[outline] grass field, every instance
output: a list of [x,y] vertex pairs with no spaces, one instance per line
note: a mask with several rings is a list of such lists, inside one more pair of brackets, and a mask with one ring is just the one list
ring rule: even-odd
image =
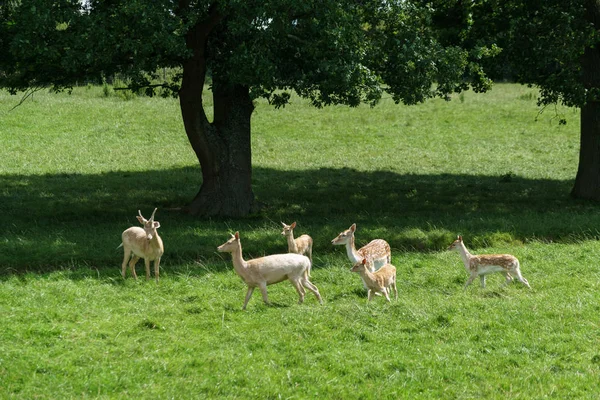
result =
[[[600,373],[599,204],[569,199],[578,159],[579,112],[568,108],[537,109],[535,89],[503,83],[487,94],[466,93],[446,102],[437,99],[414,107],[397,106],[389,98],[376,107],[314,109],[297,97],[282,111],[258,101],[253,120],[253,176],[255,195],[265,205],[261,214],[243,219],[196,220],[173,211],[194,196],[201,182],[199,167],[184,133],[176,99],[105,96],[101,87],[77,88],[72,95],[40,93],[10,112],[19,99],[0,91],[0,398],[330,398],[335,399],[438,398],[597,398]],[[246,259],[287,250],[279,221],[298,221],[297,234],[309,233],[315,241],[313,279],[326,301],[321,307],[309,292],[302,306],[288,283],[268,287],[273,306],[265,306],[256,292],[245,311],[241,311],[246,286],[232,270],[231,257],[215,251],[235,231],[240,231]],[[359,277],[351,273],[344,249],[330,245],[331,239],[355,222],[358,245],[379,237],[388,240],[398,272],[399,301],[388,304],[380,297],[368,305]],[[160,282],[120,278],[120,232],[134,224],[138,208],[148,215],[155,206],[165,247]],[[533,290],[515,284],[502,288],[503,277],[491,276],[485,289],[476,284],[462,291],[467,276],[458,255],[444,250],[459,233],[474,253],[508,252],[517,256]]]

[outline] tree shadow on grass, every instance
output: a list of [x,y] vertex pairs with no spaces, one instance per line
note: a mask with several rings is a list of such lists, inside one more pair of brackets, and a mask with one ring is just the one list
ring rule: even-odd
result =
[[358,223],[357,244],[361,245],[376,237],[386,238],[393,249],[427,251],[444,249],[456,234],[463,234],[471,247],[488,246],[498,242],[521,242],[534,239],[560,241],[598,238],[600,222],[598,203],[569,199],[571,181],[520,178],[512,175],[494,176],[440,174],[436,175],[401,175],[387,171],[365,172],[347,168],[292,171],[257,168],[253,171],[254,189],[257,199],[265,205],[260,214],[242,219],[198,219],[183,214],[176,210],[192,198],[200,187],[200,175],[197,168],[188,167],[142,172],[113,172],[101,174],[11,175],[0,176],[0,214],[3,231],[0,235],[0,269],[5,271],[50,270],[69,267],[120,268],[123,250],[117,250],[122,230],[139,223],[134,219],[139,208],[146,217],[158,206],[156,218],[161,224],[160,232],[165,242],[166,251],[163,263],[193,265],[198,275],[208,272],[204,269],[209,263],[213,269],[231,269],[230,256],[216,253],[216,247],[227,240],[231,232],[240,230],[246,258],[287,251],[278,221],[298,221],[297,234],[309,233],[315,241],[314,251],[321,253],[341,252],[329,243],[339,232],[354,223]]

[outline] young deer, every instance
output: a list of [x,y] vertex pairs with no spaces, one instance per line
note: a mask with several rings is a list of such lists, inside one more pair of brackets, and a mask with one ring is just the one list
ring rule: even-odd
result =
[[129,265],[133,276],[137,279],[135,265],[140,258],[145,259],[146,279],[150,279],[150,262],[154,260],[154,270],[156,282],[159,282],[159,266],[161,257],[164,252],[163,242],[156,230],[160,227],[160,223],[154,220],[155,212],[158,210],[155,208],[150,219],[146,220],[142,215],[140,210],[138,210],[139,216],[136,217],[143,226],[143,228],[137,227],[133,227],[129,228],[122,233],[122,242],[119,247],[123,246],[124,250],[124,256],[122,266],[122,275],[125,279],[127,262],[129,261]]
[[511,255],[507,254],[475,255],[470,254],[463,242],[462,236],[459,236],[448,248],[448,250],[456,250],[460,255],[469,276],[464,287],[466,289],[478,275],[480,278],[481,286],[485,288],[485,279],[486,275],[496,272],[502,273],[505,277],[505,285],[513,280],[511,273],[522,283],[531,290],[531,288],[528,282],[522,275],[520,269],[520,264],[517,258]]
[[391,263],[391,252],[389,244],[384,239],[376,239],[356,251],[354,233],[356,230],[356,224],[352,224],[350,228],[340,233],[331,243],[334,245],[345,245],[346,247],[348,257],[353,264],[366,259],[370,272],[372,272],[386,264]]
[[314,293],[320,303],[322,304],[322,299],[317,287],[308,280],[308,273],[311,262],[306,256],[292,253],[272,255],[245,261],[242,256],[242,248],[238,231],[229,240],[216,249],[220,252],[231,252],[235,272],[247,283],[248,289],[242,310],[245,310],[255,288],[258,287],[261,291],[264,303],[269,304],[267,292],[267,285],[279,283],[287,279],[292,283],[299,295],[299,304],[303,303],[305,294],[304,287]]
[[358,272],[368,288],[368,301],[371,301],[373,292],[378,293],[383,293],[389,303],[391,301],[389,295],[391,287],[395,293],[395,298],[397,301],[398,295],[396,284],[396,268],[391,264],[386,264],[373,273],[369,271],[366,259],[363,258],[363,260],[356,263],[351,270],[353,272]]
[[[313,242],[312,238],[308,235],[304,234],[299,237],[294,239],[293,231],[296,226],[296,222],[294,222],[290,225],[281,222],[283,226],[283,230],[281,234],[286,237],[288,245],[288,252],[307,256],[310,260],[312,265],[312,248]],[[309,277],[310,275],[310,269],[309,271]]]

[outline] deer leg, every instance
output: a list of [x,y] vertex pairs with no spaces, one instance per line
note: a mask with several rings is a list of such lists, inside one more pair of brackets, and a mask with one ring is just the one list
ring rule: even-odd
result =
[[146,274],[146,280],[149,280],[150,278],[150,260],[148,258],[144,258]]
[[139,259],[140,257],[133,255],[133,256],[129,262],[130,269],[135,279],[137,280],[137,275],[135,269],[135,265]]
[[302,304],[304,300],[305,295],[305,291],[302,285],[299,280],[291,280],[291,282],[295,288],[299,296],[299,299],[298,304]]
[[372,293],[373,293],[371,289],[368,289],[368,298],[367,302],[370,302],[372,299]]
[[480,280],[482,288],[485,288],[486,279],[485,275],[480,275]]
[[395,300],[399,299],[398,298],[398,293],[396,285],[396,283],[397,282],[393,281],[390,286],[392,287],[395,293]]
[[464,289],[466,289],[474,280],[477,276],[476,274],[471,274],[467,281],[466,282],[464,286]]
[[154,261],[154,267],[155,279],[158,284],[159,278],[159,273],[160,257]]
[[385,296],[385,297],[388,302],[391,302],[388,292],[388,290],[384,287],[382,287],[382,291]]
[[126,270],[127,264],[131,256],[131,250],[126,248],[124,250],[124,256],[122,264],[122,276],[124,280],[126,276]]
[[510,273],[506,272],[502,272],[505,278],[505,281],[504,286],[508,285],[512,281],[512,277],[511,277]]
[[518,280],[522,283],[528,288],[531,289],[531,288],[528,282],[521,274],[520,270],[518,269],[516,269],[515,272],[515,274]]
[[267,290],[267,286],[265,282],[263,282],[259,284],[259,288],[261,291],[262,296],[264,304],[270,305],[268,298]]
[[317,298],[320,304],[323,304],[323,301],[319,291],[318,288],[307,279],[302,279],[301,281],[303,286],[310,290]]
[[253,293],[254,289],[254,287],[248,287],[247,294],[246,293],[244,304],[242,310],[245,310],[248,303]]

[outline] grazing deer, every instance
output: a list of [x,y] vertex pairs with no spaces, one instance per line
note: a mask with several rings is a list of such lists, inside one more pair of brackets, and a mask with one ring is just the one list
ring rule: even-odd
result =
[[242,249],[239,232],[235,232],[229,240],[216,249],[220,252],[231,252],[235,272],[247,283],[248,289],[242,310],[245,310],[255,288],[258,287],[261,291],[265,304],[270,304],[268,299],[267,290],[267,285],[279,283],[285,280],[289,280],[295,288],[299,296],[299,304],[303,303],[305,294],[304,287],[314,293],[320,303],[322,304],[322,299],[317,287],[308,280],[308,273],[311,262],[306,256],[292,253],[271,255],[245,261],[242,256]]
[[122,242],[119,247],[123,246],[124,250],[124,256],[122,266],[122,275],[125,279],[127,262],[129,261],[129,265],[133,276],[137,279],[135,265],[140,258],[145,259],[146,279],[150,279],[150,262],[154,260],[154,270],[156,282],[159,282],[159,268],[160,260],[164,252],[163,242],[158,234],[157,230],[160,226],[159,222],[153,220],[157,209],[155,208],[150,219],[146,220],[142,215],[140,210],[138,210],[139,216],[136,217],[143,226],[143,228],[137,227],[133,227],[129,228],[122,233]]
[[368,289],[368,301],[371,301],[373,293],[383,293],[385,296],[388,302],[391,302],[389,295],[391,287],[395,293],[395,298],[397,301],[398,295],[396,284],[396,268],[391,264],[386,264],[373,273],[369,271],[366,259],[363,258],[363,260],[358,262],[352,267],[351,271],[359,273],[361,276]]
[[376,239],[356,251],[354,233],[356,230],[356,224],[354,223],[350,228],[340,233],[331,243],[334,245],[345,245],[346,247],[348,257],[353,264],[366,259],[370,272],[372,272],[386,264],[391,263],[391,252],[389,244],[384,239]]
[[[286,237],[288,245],[288,252],[307,256],[310,260],[312,265],[312,248],[313,242],[312,238],[308,235],[304,234],[299,237],[294,239],[293,231],[296,226],[296,222],[294,222],[290,225],[281,222],[283,226],[283,230],[281,234]],[[310,269],[309,271],[309,277],[310,275]]]
[[476,255],[470,254],[463,242],[462,236],[459,236],[448,248],[448,250],[455,250],[460,254],[469,277],[464,287],[466,289],[478,275],[480,278],[481,286],[485,289],[485,281],[486,275],[496,272],[502,273],[505,277],[505,285],[513,280],[511,273],[522,283],[531,290],[531,288],[528,282],[522,275],[520,269],[520,264],[517,258],[512,255],[506,254]]

